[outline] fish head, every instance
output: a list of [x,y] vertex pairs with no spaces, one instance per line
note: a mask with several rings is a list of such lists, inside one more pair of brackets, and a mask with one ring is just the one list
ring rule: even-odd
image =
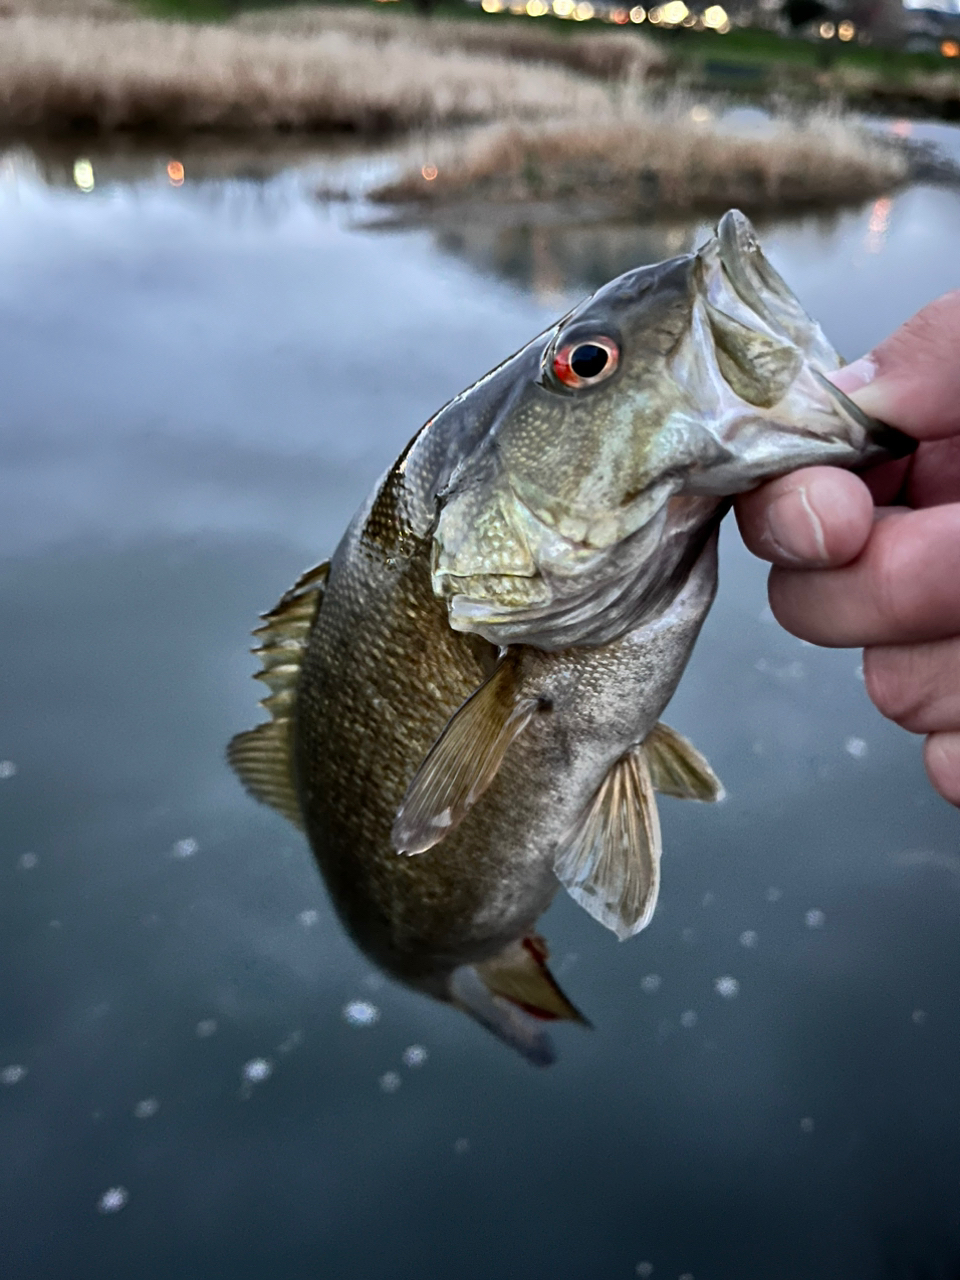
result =
[[695,559],[730,497],[798,467],[819,464],[854,465],[907,452],[911,444],[900,433],[868,418],[826,379],[843,361],[765,257],[749,220],[731,210],[699,251],[625,273],[588,298],[505,366],[511,380],[485,435],[455,469],[442,492],[433,548],[433,590],[447,602],[450,625],[500,644],[527,643],[547,649],[606,642],[645,620]]

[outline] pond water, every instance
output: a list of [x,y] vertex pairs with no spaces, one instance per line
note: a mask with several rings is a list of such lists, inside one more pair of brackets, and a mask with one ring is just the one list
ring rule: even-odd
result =
[[[4,1277],[411,1280],[415,1277],[790,1280],[960,1274],[960,821],[925,783],[917,740],[884,723],[865,698],[857,653],[814,650],[778,630],[765,606],[765,570],[725,531],[719,598],[668,717],[708,755],[730,792],[719,808],[664,802],[664,892],[651,928],[622,946],[563,895],[541,923],[565,989],[594,1025],[559,1029],[557,1065],[537,1072],[460,1015],[384,981],[341,932],[302,838],[245,795],[223,761],[226,739],[258,719],[247,632],[301,570],[327,554],[371,484],[428,414],[611,274],[693,245],[704,225],[378,230],[359,204],[321,205],[312,195],[325,162],[207,153],[173,188],[162,156],[94,158],[95,188],[85,194],[70,181],[74,157],[9,152],[0,180],[0,576],[4,603],[0,794],[2,1249]],[[837,217],[768,223],[762,231],[772,259],[844,353],[856,356],[927,300],[960,282],[960,198],[920,187]]]

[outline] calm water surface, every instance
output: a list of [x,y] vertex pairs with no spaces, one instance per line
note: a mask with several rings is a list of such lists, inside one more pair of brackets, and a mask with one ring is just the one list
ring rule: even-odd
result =
[[[311,197],[316,173],[209,158],[175,190],[158,162],[105,162],[89,195],[59,181],[73,158],[32,163],[22,153],[4,162],[0,187],[0,544],[4,646],[0,784],[2,1273],[5,1277],[412,1280],[418,1278],[785,1280],[960,1275],[960,822],[926,787],[916,740],[884,723],[865,698],[857,653],[814,650],[779,631],[765,606],[765,573],[726,531],[720,596],[668,718],[706,752],[731,793],[718,809],[664,801],[664,893],[652,927],[622,946],[562,895],[542,923],[562,982],[595,1029],[560,1028],[558,1065],[538,1073],[461,1016],[384,982],[341,934],[303,841],[278,817],[248,800],[222,761],[225,740],[257,719],[246,633],[302,569],[327,554],[375,478],[429,413],[613,273],[691,246],[704,227],[371,230],[358,206],[325,207]],[[925,301],[960,282],[960,199],[948,192],[917,188],[856,212],[765,227],[770,256],[845,354],[859,354]]]

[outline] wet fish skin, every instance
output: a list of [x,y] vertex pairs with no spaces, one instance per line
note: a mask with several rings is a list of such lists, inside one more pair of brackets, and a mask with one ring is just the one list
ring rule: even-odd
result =
[[[535,1018],[580,1017],[551,980],[534,926],[562,881],[578,902],[623,938],[643,927],[653,911],[659,878],[659,830],[653,791],[714,800],[722,790],[702,756],[658,721],[681,676],[716,589],[716,529],[733,493],[811,461],[855,464],[900,442],[857,412],[822,376],[840,361],[754,247],[750,225],[729,215],[702,252],[632,272],[612,283],[444,408],[420,431],[356,517],[326,569],[309,576],[267,617],[263,650],[273,721],[233,740],[230,757],[252,792],[303,824],[339,915],[362,949],[394,977],[468,1012],[537,1063],[552,1055]],[[573,335],[610,337],[621,354],[612,376],[573,395],[550,375],[553,355]]]

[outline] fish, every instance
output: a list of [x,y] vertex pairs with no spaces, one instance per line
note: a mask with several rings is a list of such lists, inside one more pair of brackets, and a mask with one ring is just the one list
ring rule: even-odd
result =
[[732,209],[698,251],[634,269],[611,281],[442,408],[419,431],[374,488],[329,560],[308,571],[263,618],[256,635],[269,720],[231,740],[227,758],[249,791],[305,831],[338,916],[360,949],[391,978],[468,1014],[537,1066],[554,1061],[551,1021],[587,1022],[550,973],[548,947],[535,925],[560,888],[623,941],[641,931],[653,916],[660,882],[661,837],[656,794],[709,802],[723,798],[723,786],[703,754],[662,720],[717,590],[717,528],[735,495],[799,467],[821,463],[851,468],[909,452],[915,444],[895,429],[867,417],[827,379],[843,361],[765,257],[749,220]]

